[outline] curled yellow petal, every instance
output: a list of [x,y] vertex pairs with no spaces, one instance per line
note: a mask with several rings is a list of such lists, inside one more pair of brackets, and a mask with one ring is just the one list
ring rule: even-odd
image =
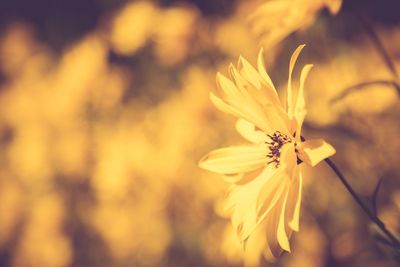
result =
[[328,143],[326,142],[322,139],[311,139],[313,140],[308,140],[304,142],[302,142],[297,145],[298,155],[301,160],[312,166],[316,165],[321,161],[335,154],[336,150]]

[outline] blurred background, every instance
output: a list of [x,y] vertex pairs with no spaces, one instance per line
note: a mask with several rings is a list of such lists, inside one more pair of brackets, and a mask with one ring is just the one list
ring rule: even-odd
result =
[[306,85],[309,112],[306,121],[304,137],[323,137],[336,147],[337,153],[333,158],[365,201],[369,202],[378,180],[383,179],[377,203],[378,215],[394,233],[400,231],[400,117],[398,75],[400,68],[400,6],[398,1],[332,0],[188,0],[184,1],[70,0],[0,0],[0,266],[31,267],[169,266],[173,267],[268,266],[318,267],[324,266],[396,266],[391,249],[375,241],[376,231],[323,162],[306,177],[300,231],[292,237],[292,253],[284,255],[277,263],[266,263],[255,244],[244,253],[229,220],[221,211],[221,201],[229,185],[218,176],[201,170],[197,167],[198,160],[211,149],[244,142],[234,130],[234,119],[217,111],[210,103],[207,93],[215,88],[215,72],[226,73],[228,65],[242,55],[254,64],[259,47],[264,47],[267,67],[276,85],[285,89],[289,58],[294,48],[303,43],[308,44],[299,62],[316,64]]

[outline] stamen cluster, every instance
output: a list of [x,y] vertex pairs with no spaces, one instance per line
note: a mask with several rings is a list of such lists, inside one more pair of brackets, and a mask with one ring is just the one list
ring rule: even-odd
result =
[[291,138],[284,134],[278,131],[277,131],[272,135],[268,134],[267,136],[269,137],[270,141],[266,141],[265,143],[269,145],[268,147],[270,151],[270,153],[266,156],[271,159],[268,163],[269,164],[274,163],[275,167],[279,167],[280,161],[281,149],[284,144],[292,142]]

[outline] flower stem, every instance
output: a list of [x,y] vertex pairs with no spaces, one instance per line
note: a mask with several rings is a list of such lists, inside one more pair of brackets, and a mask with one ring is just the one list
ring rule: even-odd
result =
[[331,103],[337,102],[337,101],[342,99],[354,91],[365,88],[366,87],[376,85],[385,85],[394,86],[395,88],[399,88],[399,89],[396,89],[400,97],[400,95],[400,84],[393,80],[371,80],[373,81],[369,81],[358,83],[354,85],[348,87],[342,90],[342,93],[335,97],[331,99]]
[[393,247],[400,248],[400,241],[387,229],[385,225],[367,206],[360,198],[350,185],[344,176],[333,162],[332,162],[329,158],[324,160],[335,173],[356,202],[366,214],[372,222],[376,224],[379,228],[386,236],[390,241],[393,246]]
[[387,68],[396,81],[392,84],[400,96],[400,88],[399,84],[400,76],[397,70],[395,65],[383,43],[375,29],[370,21],[354,7],[350,7],[351,11],[360,22],[370,40],[378,53],[382,59]]
[[381,40],[376,32],[374,28],[369,21],[360,15],[359,18],[369,38],[375,47],[377,51],[381,56],[383,61],[389,70],[396,79],[398,79],[399,75],[396,69],[395,65],[386,49],[385,48]]

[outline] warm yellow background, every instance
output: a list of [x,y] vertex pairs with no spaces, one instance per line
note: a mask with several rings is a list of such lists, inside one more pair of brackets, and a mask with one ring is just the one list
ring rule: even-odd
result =
[[[0,45],[0,266],[33,267],[102,266],[244,266],[242,249],[228,220],[219,205],[228,186],[218,176],[198,169],[197,162],[204,154],[214,148],[243,142],[235,131],[233,118],[218,112],[210,103],[207,93],[215,88],[215,71],[225,72],[229,63],[242,54],[254,64],[260,46],[266,47],[266,62],[272,77],[280,89],[285,87],[289,55],[299,43],[308,44],[300,62],[316,64],[306,85],[309,113],[306,119],[305,136],[324,138],[336,147],[338,153],[332,158],[348,177],[354,187],[367,201],[380,177],[385,178],[378,203],[380,218],[395,232],[400,227],[400,127],[399,98],[393,87],[385,85],[371,86],[335,102],[330,101],[347,87],[360,82],[394,78],[363,30],[345,6],[336,16],[313,5],[315,1],[305,1],[307,21],[293,34],[272,47],[247,23],[249,14],[257,7],[257,1],[204,1],[200,9],[193,3],[162,5],[156,1],[126,1],[113,10],[103,11],[95,28],[55,50],[50,41],[43,40],[34,25],[22,19],[10,19],[2,26]],[[366,218],[325,164],[321,164],[306,177],[300,231],[293,239],[292,254],[284,256],[276,266],[395,266],[388,250],[373,241],[374,232]],[[400,25],[370,18],[396,66],[400,68]],[[248,265],[258,265],[258,258],[250,252],[244,262]],[[222,8],[215,13],[203,8],[208,5]],[[286,18],[286,14],[277,14],[278,18]]]

